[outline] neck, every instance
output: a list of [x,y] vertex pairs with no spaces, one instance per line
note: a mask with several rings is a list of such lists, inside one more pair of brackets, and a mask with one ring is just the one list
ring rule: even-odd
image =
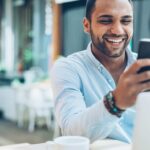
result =
[[126,55],[125,52],[122,56],[115,58],[108,58],[110,59],[102,57],[100,57],[102,58],[98,60],[107,68],[110,73],[117,72],[119,72],[121,69],[123,71],[125,69],[127,61],[126,59]]
[[114,79],[117,84],[119,78],[121,74],[124,70],[126,66],[127,62],[127,59],[125,51],[121,56],[117,57],[112,57],[106,56],[106,55],[102,53],[97,50],[92,49],[92,52],[93,54],[99,61],[100,62],[103,64],[110,73]]

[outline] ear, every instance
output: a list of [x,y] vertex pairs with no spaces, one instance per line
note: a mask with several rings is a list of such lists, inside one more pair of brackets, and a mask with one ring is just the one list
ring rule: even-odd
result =
[[90,33],[90,21],[85,17],[84,16],[83,22],[84,32],[89,33]]

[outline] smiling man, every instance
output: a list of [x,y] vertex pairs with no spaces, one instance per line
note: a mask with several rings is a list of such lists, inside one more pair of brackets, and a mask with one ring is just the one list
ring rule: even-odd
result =
[[147,59],[143,60],[136,60],[136,55],[127,48],[133,33],[133,13],[132,2],[129,0],[87,0],[86,9],[86,16],[83,21],[84,29],[91,37],[91,41],[86,50],[81,51],[71,55],[66,58],[58,60],[55,64],[52,71],[52,85],[54,90],[56,118],[61,129],[63,135],[79,135],[88,137],[92,142],[98,139],[111,138],[127,142],[131,142],[135,112],[133,108],[136,101],[137,95],[141,92],[150,88],[150,82],[141,82],[150,79],[150,73],[149,71],[137,74],[137,71],[143,66],[150,66],[150,60]]

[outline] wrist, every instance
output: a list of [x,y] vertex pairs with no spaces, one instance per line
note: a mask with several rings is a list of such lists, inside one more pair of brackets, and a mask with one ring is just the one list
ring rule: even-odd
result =
[[119,100],[122,98],[119,97],[120,93],[118,96],[118,92],[115,90],[111,92],[113,93],[112,94],[114,98],[116,107],[117,107],[122,110],[125,110],[127,108],[123,105],[122,101]]
[[104,98],[104,104],[107,110],[112,114],[118,116],[116,117],[121,117],[122,113],[126,110],[122,109],[120,109],[116,104],[116,102],[112,91],[111,91],[107,93]]

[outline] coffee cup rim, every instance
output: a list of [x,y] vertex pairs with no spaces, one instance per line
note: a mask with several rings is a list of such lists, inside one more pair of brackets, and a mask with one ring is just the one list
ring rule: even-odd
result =
[[[90,142],[88,138],[81,136],[61,136],[54,139],[54,141],[55,143],[60,144],[70,145],[73,144],[77,145],[85,143],[89,143]],[[67,139],[76,139],[81,140],[79,139],[83,140],[76,143],[64,143],[61,141],[63,138],[64,140]]]

